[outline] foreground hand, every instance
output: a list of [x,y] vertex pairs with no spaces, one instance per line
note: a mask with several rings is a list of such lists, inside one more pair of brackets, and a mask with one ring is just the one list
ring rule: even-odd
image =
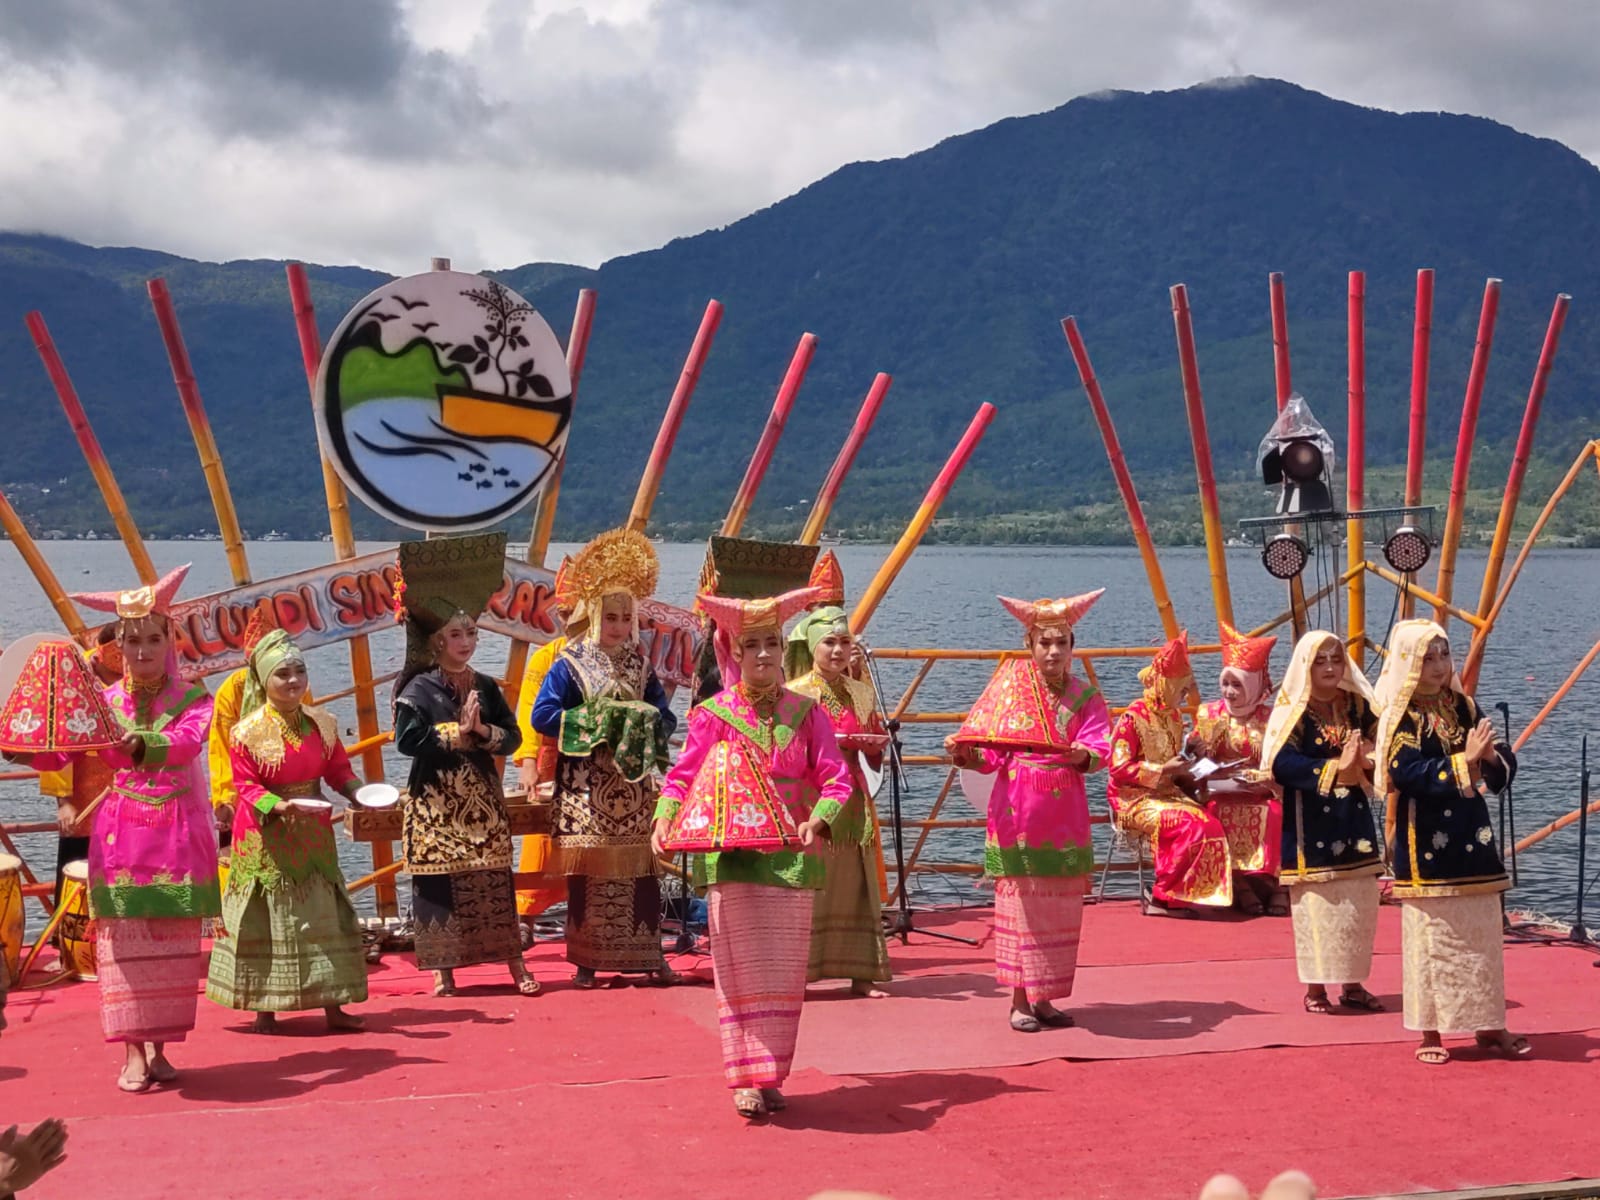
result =
[[665,841],[670,825],[670,819],[661,817],[654,822],[650,842],[651,848],[654,854],[659,857],[667,857],[669,853],[665,845]]
[[1495,753],[1493,725],[1485,718],[1467,733],[1465,754],[1469,761],[1480,762],[1485,761]]
[[19,1137],[15,1125],[0,1134],[0,1187],[7,1194],[18,1192],[35,1183],[44,1175],[64,1161],[64,1150],[67,1134],[64,1123],[51,1117],[34,1127],[27,1135]]
[[474,689],[463,703],[458,716],[458,723],[464,728],[475,733],[481,725],[481,705],[478,693]]
[[1186,772],[1188,764],[1182,756],[1174,756],[1160,766],[1159,772],[1164,779],[1172,780]]
[[798,833],[802,847],[809,848],[819,841],[829,839],[829,829],[826,822],[819,818],[812,818],[799,826]]
[[538,768],[537,759],[533,757],[521,759],[517,764],[519,780],[530,792],[538,785]]
[[966,768],[970,766],[973,760],[969,749],[963,744],[957,742],[955,735],[949,735],[944,741],[944,749],[957,767]]
[[78,811],[69,799],[62,798],[57,800],[57,818],[59,835],[63,837],[70,837],[74,835],[79,817]]

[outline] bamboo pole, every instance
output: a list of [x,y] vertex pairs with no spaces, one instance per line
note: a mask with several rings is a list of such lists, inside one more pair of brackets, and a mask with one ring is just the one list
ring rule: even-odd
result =
[[[380,731],[369,639],[364,635],[349,639],[352,681],[354,685],[358,735],[363,746],[361,771],[368,782],[382,781],[386,777],[381,744],[373,741]],[[315,386],[321,358],[321,341],[305,268],[301,263],[289,263],[286,272],[296,330],[309,391],[315,403]],[[335,558],[343,562],[357,556],[347,492],[328,457],[318,449]],[[379,914],[390,917],[398,912],[396,892],[391,881],[378,886],[376,893]],[[375,870],[393,863],[393,843],[373,842],[372,855]]]
[[1558,294],[1555,300],[1528,397],[1482,583],[1478,608],[1479,615],[1486,617],[1497,592],[1499,580],[1531,454],[1532,444],[1571,298],[1566,294]]
[[1109,411],[1075,317],[1070,315],[1062,321],[1062,327],[1103,442],[1113,475],[1140,553],[1147,579],[1166,637],[1170,640],[1179,636],[1180,629],[1153,540]]
[[175,308],[164,280],[158,277],[148,281],[147,288],[166,349],[177,389],[200,460],[235,585],[249,584],[251,577],[242,534],[220,456],[177,319]]
[[[1430,268],[1418,269],[1415,301],[1407,456],[1403,503],[1407,506],[1421,505],[1423,472],[1425,456],[1425,438],[1433,301],[1434,271]],[[1408,590],[1401,595],[1399,615],[1402,620],[1414,617],[1414,595]]]
[[885,594],[930,527],[937,512],[972,455],[994,417],[996,408],[986,401],[979,407],[963,436],[931,486],[900,539],[860,598],[850,618],[851,633],[858,635],[864,630]]
[[1170,288],[1186,410],[1195,462],[1211,578],[1216,621],[1233,625],[1234,617],[1227,572],[1225,546],[1198,369],[1197,357],[1186,285],[1178,284]]
[[846,477],[849,473],[867,435],[875,421],[893,378],[889,374],[880,372],[876,376],[858,412],[853,426],[826,477],[811,508],[807,520],[798,540],[801,544],[814,545],[819,543]]
[[1597,641],[1523,731],[1518,735],[1512,747],[1515,752],[1520,752],[1527,742],[1600,655],[1600,641]]
[[816,336],[808,331],[800,338],[775,398],[770,412],[744,476],[736,492],[720,531],[723,537],[738,537],[782,435],[815,350]]
[[1419,586],[1389,569],[1369,561],[1365,564],[1366,569],[1402,590],[1409,590],[1415,594],[1418,599],[1435,607],[1436,612],[1442,608],[1451,615],[1457,616],[1475,629],[1484,628],[1484,621],[1475,614],[1451,603],[1438,595]]
[[[561,456],[553,466],[551,477],[538,498],[525,559],[530,566],[543,567],[548,552],[566,459],[564,447]],[[567,344],[566,357],[572,398],[575,405],[592,327],[597,294],[593,289],[580,289]],[[518,706],[528,652],[527,643],[513,639],[508,658],[504,691],[513,709]]]
[[[1269,276],[1269,299],[1274,357],[1274,374],[1277,411],[1282,412],[1293,389],[1290,356],[1284,279],[1281,272],[1271,272]],[[1306,632],[1308,604],[1304,594],[1303,582],[1298,575],[1287,582],[1293,633],[1296,641]]]
[[[1477,422],[1492,344],[1502,280],[1491,278],[1486,281],[1477,336],[1461,416],[1444,534],[1441,544],[1440,562],[1435,591],[1447,604],[1452,599],[1456,560],[1464,519],[1464,510]],[[1444,606],[1435,604],[1434,620],[1447,629],[1449,612]]]
[[41,313],[32,310],[25,316],[25,322],[84,458],[98,486],[106,506],[142,584],[153,584],[158,577],[137,525],[130,511]]
[[[1365,367],[1364,322],[1365,278],[1363,271],[1350,271],[1348,278],[1347,314],[1347,365],[1348,387],[1347,450],[1347,514],[1359,511],[1364,505],[1365,411]],[[1346,644],[1358,665],[1365,669],[1365,620],[1366,610],[1365,571],[1350,571],[1347,587],[1348,629]],[[1363,519],[1353,517],[1347,520],[1346,569],[1365,561],[1365,535]]]
[[2,490],[0,490],[0,523],[66,627],[75,638],[82,640],[86,627],[80,615],[40,551],[24,523]]
[[[1484,620],[1483,629],[1492,629],[1499,617],[1523,568],[1539,537],[1559,502],[1571,488],[1585,465],[1592,461],[1600,472],[1600,439],[1589,443],[1582,449],[1563,479],[1554,490],[1530,529],[1509,574],[1501,585],[1494,603]],[[1485,648],[1486,639],[1480,635],[1473,641],[1462,677],[1476,678]]]
[[713,298],[708,303],[657,436],[639,484],[626,527],[640,533],[645,530],[682,422],[723,314],[723,305]]

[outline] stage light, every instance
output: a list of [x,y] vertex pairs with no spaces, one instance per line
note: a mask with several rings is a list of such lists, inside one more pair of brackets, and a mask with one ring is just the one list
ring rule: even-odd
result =
[[1385,541],[1383,551],[1385,559],[1394,570],[1403,573],[1413,573],[1421,569],[1431,558],[1431,544],[1427,536],[1413,524],[1407,522],[1398,527]]
[[1264,484],[1281,488],[1275,511],[1279,516],[1331,512],[1335,509],[1332,492],[1333,470],[1333,442],[1325,429],[1317,420],[1302,396],[1296,393],[1289,397],[1258,450],[1258,464]]
[[1269,574],[1280,580],[1290,580],[1301,574],[1309,561],[1309,549],[1305,541],[1289,532],[1280,532],[1269,539],[1263,547],[1262,562]]

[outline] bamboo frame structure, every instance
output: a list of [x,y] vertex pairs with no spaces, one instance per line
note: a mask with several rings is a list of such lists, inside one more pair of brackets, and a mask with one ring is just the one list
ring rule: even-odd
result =
[[1119,438],[1075,317],[1069,316],[1062,321],[1062,327],[1098,428],[1119,494],[1124,505],[1165,635],[1170,640],[1179,636],[1180,629],[1149,527],[1129,471]]
[[[1269,303],[1273,348],[1275,395],[1277,411],[1282,413],[1293,390],[1284,278],[1281,272],[1271,272],[1269,276]],[[1296,642],[1306,632],[1308,604],[1304,594],[1303,581],[1297,576],[1288,581],[1292,630]]]
[[81,641],[86,633],[86,625],[38,547],[23,521],[2,490],[0,490],[0,524],[26,564],[65,626],[72,635]]
[[111,468],[41,313],[31,310],[25,317],[25,323],[78,444],[141,583],[150,584],[157,580],[157,572]]
[[[1365,415],[1366,398],[1364,321],[1365,303],[1365,276],[1363,271],[1350,271],[1348,279],[1347,312],[1347,367],[1348,389],[1347,430],[1347,513],[1356,513],[1364,507]],[[1366,572],[1350,572],[1347,587],[1347,647],[1359,666],[1365,667]],[[1365,561],[1365,529],[1363,519],[1353,516],[1346,521],[1346,568]]]
[[[369,638],[363,635],[348,640],[364,778],[369,782],[382,781],[386,774],[380,742],[373,742],[380,730]],[[313,404],[322,351],[307,274],[302,263],[289,263],[285,270],[303,366]],[[357,556],[346,488],[320,446],[318,450],[335,559],[344,562]],[[379,915],[392,916],[398,912],[397,895],[391,882],[377,889],[376,896]],[[395,861],[392,843],[376,842],[371,845],[374,868],[381,868]]]
[[[1476,341],[1461,416],[1444,534],[1441,543],[1439,570],[1434,591],[1448,604],[1452,597],[1457,554],[1463,529],[1465,502],[1478,417],[1492,346],[1502,280],[1491,278],[1486,281]],[[1435,604],[1434,620],[1448,629],[1449,610],[1443,605]]]
[[626,527],[639,533],[645,530],[679,431],[723,314],[723,305],[713,298],[708,303],[641,477]]
[[1531,455],[1533,441],[1571,298],[1565,293],[1556,296],[1527,400],[1482,582],[1478,610],[1479,616],[1486,616],[1495,598],[1515,516]]
[[810,509],[807,520],[798,539],[799,544],[814,545],[819,544],[842,487],[867,436],[875,421],[892,381],[892,375],[880,372],[875,377],[857,414],[851,430],[836,457]]
[[[1421,268],[1417,273],[1414,315],[1407,453],[1403,502],[1408,508],[1421,505],[1432,322],[1434,271],[1430,268]],[[1399,613],[1401,620],[1414,617],[1414,596],[1408,592],[1401,597]]]
[[723,537],[738,537],[783,433],[816,347],[816,336],[808,331],[800,338],[776,395],[768,417],[740,484],[736,490],[720,532]]
[[1191,315],[1186,286],[1180,283],[1170,289],[1186,411],[1195,463],[1217,623],[1234,624],[1234,616],[1227,571],[1225,544],[1201,389]]
[[965,432],[926,494],[898,542],[862,594],[850,616],[849,623],[852,634],[858,636],[865,628],[885,594],[929,529],[939,509],[973,454],[996,413],[994,405],[984,401],[974,415]]
[[173,302],[164,280],[156,277],[148,281],[147,288],[166,349],[179,396],[200,460],[235,585],[243,585],[252,582],[242,533],[222,462],[178,322]]

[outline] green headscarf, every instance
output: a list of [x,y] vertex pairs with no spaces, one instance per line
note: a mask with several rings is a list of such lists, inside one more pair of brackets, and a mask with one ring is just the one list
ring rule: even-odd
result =
[[848,617],[843,609],[835,606],[816,608],[801,619],[789,636],[784,657],[785,676],[790,680],[798,679],[812,669],[814,652],[821,640],[840,629],[848,630]]
[[261,639],[249,656],[247,673],[239,715],[241,720],[267,704],[266,682],[277,668],[287,662],[305,662],[303,654],[284,630],[272,630]]

